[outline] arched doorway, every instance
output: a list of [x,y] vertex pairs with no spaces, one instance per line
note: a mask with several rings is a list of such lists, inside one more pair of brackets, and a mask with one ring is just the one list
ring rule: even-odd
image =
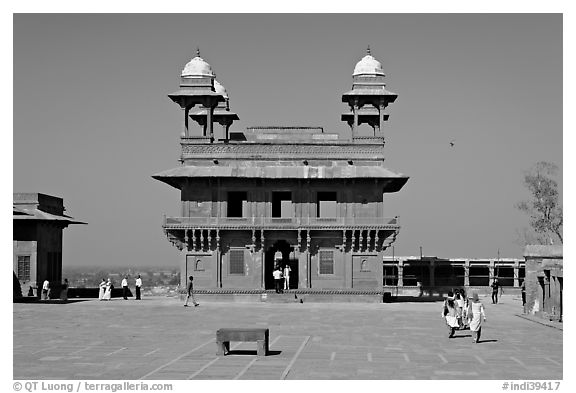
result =
[[282,268],[287,265],[289,265],[291,269],[289,288],[294,289],[298,288],[298,261],[295,259],[291,259],[291,254],[293,255],[294,248],[290,246],[290,244],[284,240],[277,240],[265,253],[265,268],[264,272],[265,276],[265,289],[274,289],[275,285],[273,276],[273,272],[275,268],[275,255],[278,251],[282,254],[282,258],[280,264]]

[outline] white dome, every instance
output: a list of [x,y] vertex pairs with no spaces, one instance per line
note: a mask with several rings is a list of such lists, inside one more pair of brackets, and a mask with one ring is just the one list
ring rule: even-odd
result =
[[385,76],[384,71],[380,62],[373,57],[368,50],[368,54],[361,59],[356,65],[354,69],[353,76],[360,75],[380,75]]
[[181,76],[189,78],[200,77],[213,77],[215,76],[212,70],[210,65],[203,59],[198,55],[190,60],[186,65],[183,70]]
[[214,80],[214,84],[215,92],[225,97],[225,98],[229,98],[226,90],[222,84],[221,84],[216,80]]

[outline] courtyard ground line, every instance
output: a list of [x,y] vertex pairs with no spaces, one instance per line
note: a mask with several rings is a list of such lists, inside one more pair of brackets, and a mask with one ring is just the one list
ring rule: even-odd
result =
[[244,368],[233,378],[235,380],[240,378],[252,365],[256,362],[257,358],[253,358]]
[[545,357],[545,359],[559,366],[562,366],[562,364],[548,357]]
[[302,351],[309,340],[311,336],[306,336],[306,337],[289,364],[288,365],[282,374],[281,377],[282,380],[286,379],[286,378],[297,358]]
[[197,371],[190,375],[187,379],[188,380],[192,379],[198,375],[221,358],[217,357],[216,358],[206,364]]
[[147,353],[143,355],[145,357],[154,353],[160,350],[159,349],[159,348],[156,349]]
[[106,356],[110,356],[126,349],[127,349],[127,347],[123,347],[110,353],[103,355]]
[[161,366],[150,372],[139,378],[139,380],[141,380],[155,373],[163,368],[168,366],[176,362],[182,358],[209,344],[214,342],[216,340],[212,339],[207,342],[198,346],[195,348],[181,355],[169,362]]
[[51,347],[50,347],[39,350],[35,352],[32,352],[32,354],[37,354],[41,352],[57,348],[58,347],[53,347],[55,346]]
[[[216,358],[212,360],[206,364],[197,371],[192,374],[187,378],[188,380],[192,379],[198,375],[203,371],[220,359],[220,357],[216,357]],[[234,350],[242,344],[241,342],[237,342],[237,343],[230,347],[230,351]]]
[[441,354],[437,354],[439,358],[443,361],[444,364],[447,364],[448,362],[446,358]]
[[91,346],[87,346],[87,347],[74,351],[68,354],[69,355],[73,355],[83,351],[85,351],[91,348]]
[[482,364],[485,365],[486,363],[483,359],[476,355],[474,355],[477,360]]
[[[194,373],[187,378],[185,379],[191,379],[195,377],[203,371],[205,370],[217,361],[220,357],[215,358],[217,359],[213,359],[206,364],[199,370]],[[233,379],[237,379],[244,374],[257,359],[257,358],[252,360],[244,370],[242,370],[240,374],[239,374]],[[237,348],[243,343],[239,342],[230,347],[231,351]],[[282,336],[283,335],[280,335],[274,339],[275,340],[270,343],[270,346],[274,345]]]
[[523,367],[527,368],[526,367],[526,365],[521,361],[514,357],[510,356],[510,359],[514,361]]

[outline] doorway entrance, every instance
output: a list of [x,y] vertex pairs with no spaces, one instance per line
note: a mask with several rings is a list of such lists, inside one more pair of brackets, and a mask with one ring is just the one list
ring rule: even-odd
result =
[[275,253],[280,252],[282,257],[279,263],[282,269],[287,265],[289,266],[291,270],[289,280],[289,289],[298,289],[298,259],[291,259],[291,255],[294,251],[294,247],[292,247],[284,240],[277,240],[265,253],[265,289],[274,289],[275,287],[273,272],[276,268]]

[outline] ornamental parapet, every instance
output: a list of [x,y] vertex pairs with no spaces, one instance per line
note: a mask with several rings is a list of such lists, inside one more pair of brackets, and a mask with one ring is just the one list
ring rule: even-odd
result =
[[380,138],[371,137],[364,139],[356,139],[355,143],[334,141],[327,143],[280,143],[276,140],[269,143],[254,143],[240,142],[220,143],[208,144],[203,139],[193,138],[181,138],[181,156],[182,160],[191,159],[204,159],[208,160],[219,159],[273,160],[277,161],[286,160],[290,161],[299,159],[334,160],[384,160],[384,145]]
[[163,229],[217,229],[224,230],[228,229],[232,230],[253,229],[294,229],[317,230],[353,230],[357,229],[366,230],[398,230],[400,226],[397,218],[353,217],[322,218],[314,217],[298,217],[286,218],[264,217],[164,217]]

